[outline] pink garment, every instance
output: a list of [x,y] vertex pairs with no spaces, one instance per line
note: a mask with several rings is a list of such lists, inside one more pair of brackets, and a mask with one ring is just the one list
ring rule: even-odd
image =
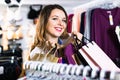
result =
[[80,28],[81,18],[81,14],[85,11],[87,10],[84,9],[76,9],[74,12],[74,14],[72,24],[72,31],[76,31],[80,32]]

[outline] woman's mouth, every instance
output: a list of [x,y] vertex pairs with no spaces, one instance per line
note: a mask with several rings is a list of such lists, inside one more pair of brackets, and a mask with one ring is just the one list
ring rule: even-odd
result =
[[63,29],[59,27],[55,27],[56,31],[61,32],[62,30]]

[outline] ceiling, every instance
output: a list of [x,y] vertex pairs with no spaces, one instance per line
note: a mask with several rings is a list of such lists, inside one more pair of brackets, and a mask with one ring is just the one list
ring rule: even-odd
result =
[[[59,4],[63,6],[67,11],[69,13],[73,12],[73,8],[82,4],[92,1],[93,0],[21,0],[23,6],[24,5],[38,5],[42,4],[40,5],[54,4]],[[0,5],[5,5],[5,3],[6,5],[5,0],[1,0],[0,3]],[[16,4],[17,3],[16,0],[11,0],[11,3],[9,4]]]
[[[23,4],[28,4],[26,5],[31,4],[59,4],[63,5],[76,6],[82,3],[88,2],[89,1],[93,1],[91,0],[21,0]],[[5,0],[1,0],[0,3],[0,4],[4,4],[5,2]],[[16,2],[16,0],[11,0],[11,4],[13,2]]]

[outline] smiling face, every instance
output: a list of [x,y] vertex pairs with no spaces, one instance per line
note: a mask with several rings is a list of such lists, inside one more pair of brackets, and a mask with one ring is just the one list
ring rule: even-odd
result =
[[62,10],[55,8],[57,9],[53,9],[49,17],[48,22],[46,28],[45,34],[46,38],[52,38],[50,37],[55,38],[56,38],[60,37],[66,28],[67,26],[66,18],[65,14]]

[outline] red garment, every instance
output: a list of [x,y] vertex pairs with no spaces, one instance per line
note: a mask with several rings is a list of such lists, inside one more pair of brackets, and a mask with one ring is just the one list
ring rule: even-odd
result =
[[68,33],[71,33],[72,31],[72,19],[74,14],[70,14],[68,17],[68,24],[67,29]]

